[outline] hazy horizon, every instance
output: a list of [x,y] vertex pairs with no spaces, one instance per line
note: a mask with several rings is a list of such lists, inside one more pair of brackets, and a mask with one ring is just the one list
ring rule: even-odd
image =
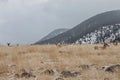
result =
[[25,44],[33,43],[39,40],[46,35],[52,31],[56,29],[63,28],[72,28],[83,21],[97,14],[108,11],[115,10],[119,10],[120,8],[120,4],[119,6],[120,0],[89,0],[91,1],[85,0],[44,0],[0,0],[0,44],[3,44],[9,42],[16,44],[20,44],[27,43]]

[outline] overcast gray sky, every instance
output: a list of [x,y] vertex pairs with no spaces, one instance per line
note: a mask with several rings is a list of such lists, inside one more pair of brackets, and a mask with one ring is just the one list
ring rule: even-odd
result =
[[39,40],[44,36],[55,29],[62,28],[71,28],[90,17],[102,12],[113,10],[120,9],[120,0],[0,0],[0,43],[4,43],[8,42],[15,43],[32,43]]

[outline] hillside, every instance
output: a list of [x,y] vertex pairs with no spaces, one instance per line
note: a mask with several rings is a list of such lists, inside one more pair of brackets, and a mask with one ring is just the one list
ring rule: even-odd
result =
[[[96,31],[98,31],[102,28],[106,27],[106,28],[110,26],[116,27],[120,28],[118,26],[119,26],[120,22],[120,10],[113,10],[115,11],[110,11],[99,14],[88,19],[84,21],[78,25],[67,31],[54,37],[55,38],[50,38],[50,39],[38,42],[36,43],[39,44],[46,44],[50,43],[48,44],[63,43],[75,43],[79,41],[81,40],[79,39],[83,39],[87,34],[90,34]],[[119,34],[119,29],[118,32],[117,34]],[[98,42],[98,41],[94,41],[94,42]],[[120,36],[116,37],[119,38],[119,37]],[[101,41],[99,41],[99,42],[103,42]],[[117,31],[112,31],[115,32]],[[115,25],[119,25],[117,26]],[[103,34],[102,36],[104,36]],[[110,36],[109,34],[108,36]],[[103,40],[102,38],[101,40]]]
[[42,41],[47,40],[56,36],[63,33],[64,32],[65,32],[69,29],[63,28],[59,29],[57,29],[53,31],[46,36],[44,37],[39,41],[38,42]]

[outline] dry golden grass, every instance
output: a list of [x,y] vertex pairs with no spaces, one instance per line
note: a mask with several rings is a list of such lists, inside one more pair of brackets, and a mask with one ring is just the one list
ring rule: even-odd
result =
[[[84,44],[80,45],[63,45],[59,46],[55,45],[36,45],[28,46],[30,45],[13,46],[9,47],[5,46],[0,46],[0,80],[56,80],[54,79],[60,77],[60,73],[63,71],[79,72],[82,74],[76,77],[72,77],[64,78],[64,80],[106,80],[120,80],[120,72],[115,73],[111,73],[105,72],[101,69],[102,67],[110,64],[119,64],[120,62],[120,44],[119,44],[116,46],[112,44],[110,44],[110,47],[105,48],[107,49],[101,49],[103,48],[96,49],[94,48],[95,46],[100,47],[104,46],[101,44]],[[33,77],[27,78],[18,78],[14,76],[15,74],[20,73],[21,68],[22,69],[24,69],[29,72],[31,71],[36,77],[34,79]],[[41,74],[48,69],[48,70],[51,69],[55,72],[55,74],[51,76],[52,75]],[[85,68],[85,66],[89,66],[89,68]]]

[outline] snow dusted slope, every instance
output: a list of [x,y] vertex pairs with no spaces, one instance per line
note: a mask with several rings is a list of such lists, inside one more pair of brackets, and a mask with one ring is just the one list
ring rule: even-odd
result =
[[105,41],[108,42],[111,40],[112,41],[114,41],[114,38],[116,39],[118,37],[119,39],[119,36],[117,35],[115,36],[117,37],[113,37],[114,34],[120,34],[118,32],[120,31],[115,29],[117,28],[118,29],[120,25],[119,26],[120,22],[120,10],[112,10],[114,11],[110,11],[95,15],[96,16],[91,17],[77,25],[71,29],[70,29],[67,31],[52,38],[42,41],[37,42],[37,44],[50,44],[63,43],[68,44],[81,42],[86,43],[84,42],[89,43],[96,43],[100,42],[100,43]]
[[44,37],[39,41],[38,42],[46,40],[54,37],[67,31],[69,29],[63,28],[59,29],[57,29],[53,31],[46,36]]
[[107,42],[111,42],[116,41],[114,40],[120,41],[119,38],[120,40],[120,24],[116,24],[114,25],[104,26],[98,29],[93,32],[89,33],[78,40],[77,39],[76,43],[100,43]]

